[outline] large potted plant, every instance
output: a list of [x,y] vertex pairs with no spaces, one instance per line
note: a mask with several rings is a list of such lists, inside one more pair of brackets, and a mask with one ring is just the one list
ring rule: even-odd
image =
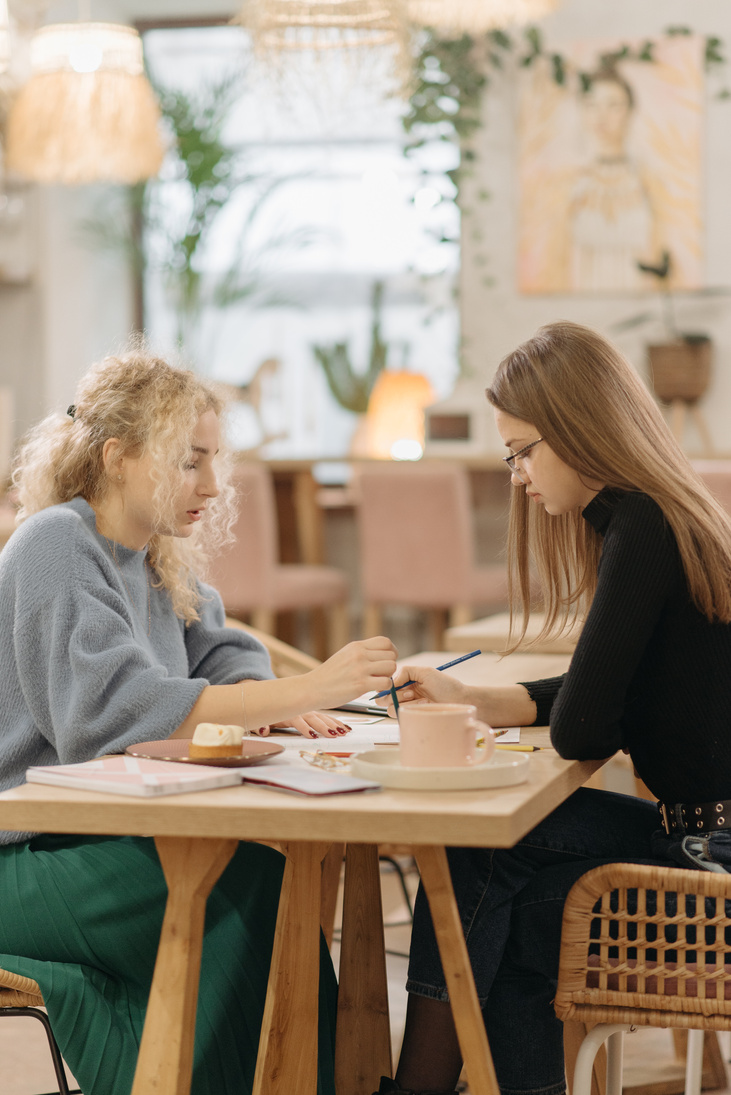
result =
[[652,384],[658,399],[667,404],[677,403],[694,404],[705,394],[710,382],[712,362],[712,343],[710,337],[704,333],[679,330],[676,322],[669,280],[672,267],[671,254],[665,250],[660,264],[655,266],[638,262],[639,269],[658,278],[661,295],[667,338],[665,342],[649,344],[647,348]]
[[340,406],[358,416],[357,424],[350,444],[350,455],[355,457],[368,455],[368,429],[366,415],[371,393],[381,372],[386,368],[389,348],[381,334],[381,315],[384,284],[381,280],[373,283],[371,298],[371,342],[368,363],[361,373],[352,366],[349,343],[341,342],[330,345],[312,345],[313,355],[322,368],[331,394]]

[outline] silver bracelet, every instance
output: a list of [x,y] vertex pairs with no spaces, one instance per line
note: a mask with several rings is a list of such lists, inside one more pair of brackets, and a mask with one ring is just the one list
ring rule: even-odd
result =
[[243,725],[244,735],[248,736],[250,732],[249,732],[247,724],[247,717],[245,699],[245,694],[244,689],[246,681],[242,681],[241,686],[241,696],[243,716]]

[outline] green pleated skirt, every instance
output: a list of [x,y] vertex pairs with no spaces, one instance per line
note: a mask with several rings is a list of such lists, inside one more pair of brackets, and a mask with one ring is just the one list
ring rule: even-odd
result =
[[[54,1033],[63,1055],[85,1095],[130,1095],[167,895],[164,877],[152,839],[128,837],[39,836],[25,843],[0,847],[0,967],[35,979],[41,987]],[[266,846],[242,843],[208,899],[196,1024],[192,1095],[247,1095],[252,1089],[284,861],[281,855]],[[320,964],[319,1060],[319,1094],[334,1095],[333,1063],[336,983],[329,955],[323,943]]]

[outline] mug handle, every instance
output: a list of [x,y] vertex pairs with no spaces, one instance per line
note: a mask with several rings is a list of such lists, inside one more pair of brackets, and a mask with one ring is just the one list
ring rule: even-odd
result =
[[469,766],[474,766],[484,764],[492,757],[495,750],[495,736],[492,728],[483,722],[474,720],[473,724],[475,731],[476,737],[481,734],[484,738],[485,745],[476,748],[474,758],[469,761]]

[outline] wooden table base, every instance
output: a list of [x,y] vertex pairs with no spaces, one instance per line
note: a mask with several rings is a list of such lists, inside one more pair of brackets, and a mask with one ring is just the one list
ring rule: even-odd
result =
[[196,1011],[206,902],[210,892],[237,848],[238,840],[226,838],[212,839],[156,837],[155,842],[169,890],[145,1023],[131,1095],[188,1095],[191,1082]]
[[[206,899],[238,846],[235,839],[157,837],[156,843],[169,889],[169,893],[132,1095],[188,1095],[190,1089],[196,1012]],[[253,1095],[315,1095],[317,1082],[318,1006],[323,863],[331,844],[299,841],[280,844],[286,858]],[[347,845],[335,1067],[337,1095],[369,1095],[378,1088],[381,1075],[392,1075],[392,1065],[378,849],[376,844]],[[453,1009],[455,1023],[473,1095],[500,1095],[443,847],[420,846],[413,849],[429,903]]]
[[330,845],[321,843],[282,842],[282,850],[287,857],[280,899],[272,961],[253,1090],[253,1095],[314,1095],[317,1088],[318,1007],[320,944],[321,866]]
[[467,949],[454,895],[445,847],[415,847],[413,851],[429,905],[450,998],[455,1025],[472,1095],[500,1095],[499,1089],[469,960]]
[[380,1076],[392,1076],[392,1059],[378,846],[349,844],[346,851],[342,940],[340,966],[335,1071],[336,1095],[370,1095],[379,1088]]

